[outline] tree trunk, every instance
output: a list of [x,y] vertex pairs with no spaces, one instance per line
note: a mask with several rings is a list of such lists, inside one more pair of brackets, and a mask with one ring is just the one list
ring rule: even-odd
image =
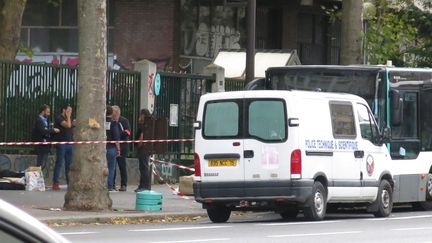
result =
[[[101,141],[106,140],[105,129],[106,91],[106,73],[107,69],[106,36],[107,29],[106,22],[106,0],[78,0],[79,53],[80,62],[79,69],[79,85],[77,119],[77,125],[74,129],[75,140],[82,141],[94,140]],[[73,160],[70,175],[70,184],[67,192],[65,196],[65,209],[72,210],[107,210],[111,209],[112,203],[107,188],[107,177],[108,173],[106,155],[106,145],[102,144],[95,144],[93,145],[75,145],[73,153]]]
[[15,60],[16,55],[19,47],[21,30],[22,17],[25,7],[27,0],[0,0],[0,60],[7,60],[11,61]]
[[363,55],[362,51],[363,43],[363,20],[362,16],[363,8],[363,0],[343,0],[342,11],[342,19],[341,42],[341,48],[340,61],[342,65],[359,64],[363,64]]

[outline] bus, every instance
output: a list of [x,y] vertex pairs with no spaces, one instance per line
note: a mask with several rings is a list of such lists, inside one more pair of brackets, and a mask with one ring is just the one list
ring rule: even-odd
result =
[[390,153],[392,161],[391,171],[394,182],[393,203],[411,203],[417,208],[428,210],[432,209],[432,69],[424,68],[402,68],[383,66],[348,66],[306,65],[301,66],[271,67],[266,72],[266,78],[252,81],[245,88],[251,90],[310,90],[328,92],[337,92],[355,94],[365,99],[369,104],[381,131],[390,130],[391,137],[387,147]]

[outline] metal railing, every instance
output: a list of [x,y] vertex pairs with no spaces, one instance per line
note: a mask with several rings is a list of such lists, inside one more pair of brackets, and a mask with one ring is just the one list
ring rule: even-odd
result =
[[[194,135],[193,124],[196,118],[199,100],[202,95],[211,91],[211,84],[216,81],[214,76],[209,76],[163,72],[158,72],[161,76],[161,91],[155,100],[155,116],[160,117],[165,117],[169,119],[170,115],[170,108],[171,104],[178,105],[178,126],[170,126],[168,130],[168,136],[170,139],[183,138],[193,138]],[[193,143],[189,142],[185,142],[181,143],[172,143],[168,144],[168,152],[165,156],[171,159],[188,160],[193,159]]]
[[225,91],[239,91],[244,90],[245,86],[246,86],[246,82],[245,80],[233,79],[226,78],[225,81]]
[[[70,104],[76,111],[78,83],[78,68],[62,65],[28,63],[0,61],[0,141],[8,142],[11,141],[31,141],[31,135],[35,120],[38,114],[38,110],[41,105],[46,104],[51,106],[52,113],[49,119],[51,124],[54,120],[55,116],[59,114],[60,107],[65,104]],[[116,104],[122,108],[122,114],[129,119],[135,128],[139,107],[140,73],[111,70],[107,72],[107,104]],[[14,152],[13,148],[0,148],[1,151]],[[18,153],[29,152],[27,148],[20,147]]]

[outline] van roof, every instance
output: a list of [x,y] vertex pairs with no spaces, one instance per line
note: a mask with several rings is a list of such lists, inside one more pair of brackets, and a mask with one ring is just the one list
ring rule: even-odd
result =
[[290,96],[290,95],[299,97],[310,98],[336,99],[340,100],[361,101],[365,102],[364,99],[356,95],[344,93],[325,92],[311,91],[289,90],[247,90],[245,91],[219,92],[215,93],[209,93],[202,96],[201,97],[206,100],[231,99],[235,99],[240,98],[245,96],[250,97],[251,95],[255,95],[258,97],[269,97],[273,98]]

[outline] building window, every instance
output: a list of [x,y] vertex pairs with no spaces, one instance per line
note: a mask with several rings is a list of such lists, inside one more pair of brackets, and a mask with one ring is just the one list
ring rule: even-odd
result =
[[[21,36],[21,43],[33,50],[35,54],[40,53],[78,53],[78,23],[77,0],[63,0],[59,1],[35,0],[28,0],[23,16]],[[107,8],[108,30],[107,37],[108,53],[113,51],[112,39],[113,21],[113,14],[112,8],[113,0],[107,0]]]

